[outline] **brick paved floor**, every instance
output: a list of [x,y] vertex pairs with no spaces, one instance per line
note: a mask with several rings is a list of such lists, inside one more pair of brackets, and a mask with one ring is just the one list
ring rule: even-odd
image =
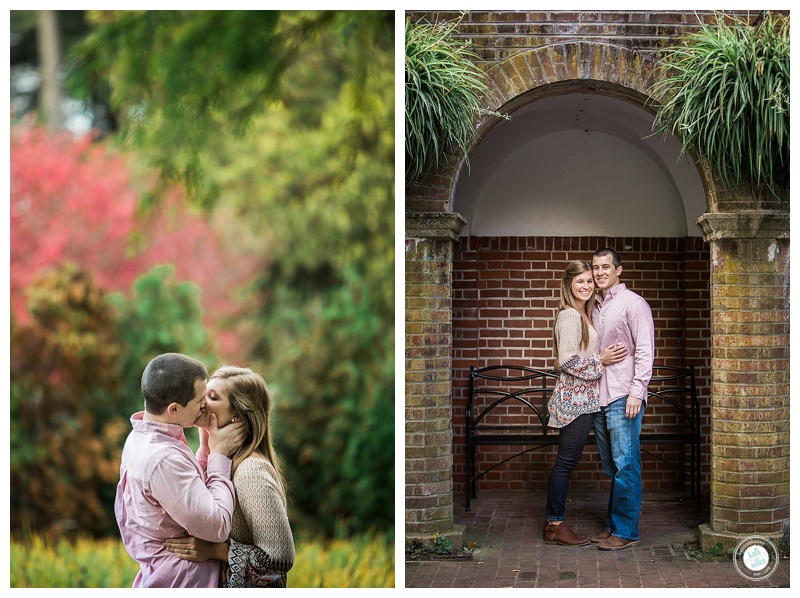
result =
[[[645,493],[640,520],[640,544],[631,548],[614,552],[597,550],[596,545],[575,548],[546,545],[542,539],[545,493],[482,491],[472,502],[471,513],[464,512],[463,497],[454,507],[455,522],[465,525],[465,542],[477,542],[477,547],[471,561],[411,561],[405,563],[405,586],[411,588],[512,588],[575,588],[579,587],[622,588],[789,587],[789,560],[784,558],[770,577],[760,582],[752,582],[740,575],[731,560],[699,561],[690,558],[684,550],[685,543],[697,540],[697,526],[709,520],[707,510],[698,512],[694,500],[686,495]],[[580,533],[591,534],[604,528],[606,492],[582,493],[574,492],[570,494],[566,516],[567,524]]]

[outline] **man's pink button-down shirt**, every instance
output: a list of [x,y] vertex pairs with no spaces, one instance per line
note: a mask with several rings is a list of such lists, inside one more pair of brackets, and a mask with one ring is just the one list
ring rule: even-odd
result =
[[181,560],[161,546],[167,538],[191,535],[211,542],[227,541],[230,532],[235,502],[234,486],[230,478],[231,462],[226,456],[215,452],[209,455],[206,473],[201,467],[186,441],[183,430],[180,426],[143,420],[143,411],[132,415],[133,430],[127,438],[122,455],[120,477],[115,500],[115,513],[123,542],[131,557],[141,565],[132,587],[217,587],[220,563],[213,559],[200,563]]
[[627,355],[624,360],[606,367],[604,375],[600,378],[600,406],[604,407],[617,399],[629,396],[647,401],[647,388],[652,375],[654,359],[654,326],[651,309],[645,300],[635,293],[627,289],[625,283],[620,283],[608,290],[605,299],[598,293],[593,315],[593,324],[598,333],[598,344],[600,352],[611,344],[622,343],[627,347]]

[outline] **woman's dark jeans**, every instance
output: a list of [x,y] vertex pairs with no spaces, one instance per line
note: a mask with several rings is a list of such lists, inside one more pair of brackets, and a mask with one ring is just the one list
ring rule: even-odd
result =
[[563,521],[570,475],[581,456],[594,422],[594,414],[583,414],[564,427],[559,430],[559,445],[557,457],[549,478],[546,511],[547,520]]

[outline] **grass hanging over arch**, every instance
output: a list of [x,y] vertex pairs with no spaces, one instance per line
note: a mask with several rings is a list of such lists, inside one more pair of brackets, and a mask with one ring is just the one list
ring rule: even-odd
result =
[[454,35],[461,20],[431,24],[423,21],[413,24],[407,18],[405,28],[405,118],[406,176],[408,181],[415,181],[427,168],[436,167],[447,153],[462,153],[467,156],[468,144],[475,132],[474,123],[477,115],[488,112],[482,108],[482,100],[490,91],[483,75],[471,61],[478,56],[469,50],[469,42],[456,39]]
[[789,18],[767,12],[752,25],[718,14],[716,24],[703,24],[697,32],[685,36],[680,44],[664,50],[659,67],[662,76],[650,91],[660,103],[654,126],[660,131],[673,133],[682,140],[685,149],[690,149],[710,164],[726,189],[765,188],[782,201],[789,189],[789,101],[790,61]]

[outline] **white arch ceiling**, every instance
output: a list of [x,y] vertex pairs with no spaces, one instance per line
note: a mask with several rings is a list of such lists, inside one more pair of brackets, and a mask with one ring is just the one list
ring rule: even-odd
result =
[[606,236],[669,237],[702,236],[694,221],[706,210],[705,195],[701,180],[691,160],[680,156],[681,145],[673,136],[654,135],[652,131],[653,115],[637,105],[611,96],[588,93],[571,93],[551,96],[530,103],[511,114],[511,120],[501,122],[488,133],[469,157],[469,167],[462,172],[454,198],[453,210],[466,218],[467,224],[460,235],[491,236]]

